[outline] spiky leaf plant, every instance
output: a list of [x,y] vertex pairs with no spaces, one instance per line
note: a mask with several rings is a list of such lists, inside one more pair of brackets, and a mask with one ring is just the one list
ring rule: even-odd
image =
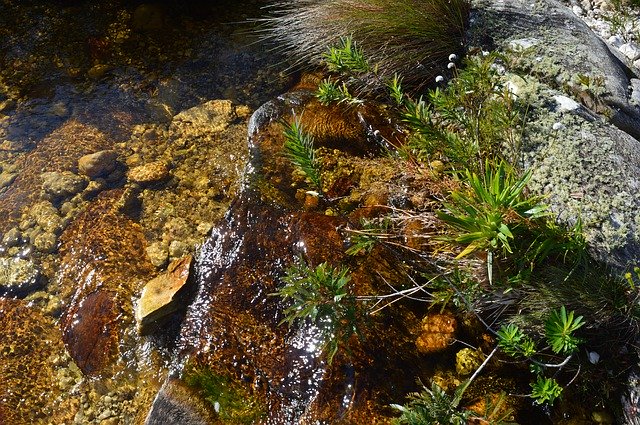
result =
[[409,402],[404,405],[392,405],[392,407],[401,412],[401,416],[395,420],[395,424],[400,425],[462,425],[466,424],[470,416],[471,412],[458,408],[459,400],[458,396],[450,396],[439,386],[433,381],[430,389],[424,385],[421,392],[408,394]]
[[467,247],[457,256],[460,258],[477,250],[512,252],[511,242],[519,229],[526,226],[526,220],[542,217],[546,210],[538,198],[526,196],[523,191],[530,177],[529,172],[519,177],[514,169],[503,161],[495,166],[486,163],[484,177],[469,171],[465,172],[468,185],[468,191],[454,191],[451,195],[451,202],[444,205],[448,212],[439,211],[437,216],[454,230],[453,240]]
[[356,40],[367,58],[375,58],[376,75],[374,79],[373,70],[360,76],[365,84],[380,85],[397,73],[403,75],[405,85],[412,90],[434,81],[435,76],[445,69],[450,54],[461,52],[470,6],[468,0],[288,0],[274,2],[271,7],[272,17],[264,19],[264,37],[273,41],[282,50],[296,59],[296,65],[320,64],[328,46],[339,45],[340,39],[349,36]]
[[310,134],[304,132],[299,117],[295,117],[289,124],[285,123],[285,128],[284,133],[285,139],[284,150],[285,154],[296,168],[303,172],[311,184],[320,192],[322,192],[321,166],[317,158],[313,138]]
[[568,354],[574,352],[582,341],[580,338],[574,336],[573,333],[585,324],[581,315],[574,318],[574,311],[567,312],[565,306],[562,306],[560,310],[553,311],[545,324],[545,331],[547,340],[555,353]]
[[355,297],[352,293],[349,285],[351,280],[348,268],[333,268],[326,262],[312,268],[302,260],[289,267],[283,280],[285,284],[275,293],[284,300],[291,300],[291,304],[283,311],[285,318],[280,322],[290,325],[308,320],[319,328],[328,351],[328,362],[331,363],[340,346],[344,346],[352,335],[358,334],[358,322],[360,318],[360,311],[357,306]]

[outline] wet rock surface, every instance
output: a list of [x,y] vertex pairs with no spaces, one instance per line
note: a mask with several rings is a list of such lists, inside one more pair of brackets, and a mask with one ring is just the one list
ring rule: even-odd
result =
[[142,228],[119,210],[125,193],[119,190],[104,193],[64,231],[61,237],[61,264],[57,282],[60,298],[66,306],[61,323],[65,343],[82,372],[89,375],[104,373],[119,357],[118,347],[122,344],[124,331],[133,325],[133,307],[130,301],[140,290],[153,269],[145,253],[145,241]]
[[[282,118],[292,119],[288,107],[299,99],[307,99],[297,106],[298,114],[308,106],[319,110],[307,92],[293,92],[262,108],[253,115],[249,128],[251,157],[243,191],[233,203],[225,218],[202,248],[195,268],[199,290],[182,327],[180,342],[188,367],[208,371],[236,382],[252,382],[242,387],[268,408],[259,423],[288,423],[344,420],[355,423],[386,420],[394,388],[411,388],[417,375],[430,368],[421,358],[414,345],[413,329],[418,327],[417,318],[406,315],[404,325],[393,329],[393,337],[381,338],[376,328],[395,321],[398,311],[391,311],[383,318],[371,319],[377,323],[363,335],[364,342],[353,344],[354,355],[340,355],[328,366],[313,327],[303,326],[290,329],[278,325],[283,307],[279,298],[271,296],[281,284],[285,270],[300,256],[313,265],[326,261],[336,266],[351,261],[345,254],[346,239],[339,229],[347,224],[346,218],[327,215],[325,209],[330,210],[327,200],[305,212],[305,201],[296,199],[297,192],[306,184],[296,174],[290,163],[282,158]],[[340,122],[335,130],[326,125],[323,117],[331,114],[323,110],[317,127],[313,126],[314,114],[308,119],[320,146],[329,152],[343,146],[352,153],[344,156],[375,161],[376,143],[367,144],[368,127],[361,124],[357,114],[352,115],[349,134],[340,142]],[[353,275],[355,294],[366,294],[381,283],[372,273],[374,262],[378,271],[394,264],[374,255],[367,264],[356,264]],[[153,410],[147,420],[154,424],[159,418]],[[349,138],[359,138],[360,146],[348,143]],[[352,175],[354,193],[360,180]],[[366,196],[360,191],[357,203]]]
[[188,280],[193,257],[189,256],[172,262],[164,273],[147,282],[141,292],[140,298],[137,303],[135,315],[142,334],[151,332],[155,328],[156,328],[173,313],[181,309],[185,309],[188,304]]

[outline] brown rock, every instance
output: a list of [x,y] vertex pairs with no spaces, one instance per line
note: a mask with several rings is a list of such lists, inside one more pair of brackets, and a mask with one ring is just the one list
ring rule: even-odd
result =
[[147,283],[143,289],[136,310],[136,319],[138,323],[141,335],[147,333],[153,330],[153,325],[161,321],[172,313],[185,306],[181,305],[183,301],[182,295],[186,291],[181,291],[186,285],[193,256],[189,255],[186,257],[173,261],[168,267],[165,273],[158,276]]
[[161,161],[155,161],[150,163],[138,166],[128,171],[128,177],[129,181],[141,184],[149,184],[165,180],[169,174],[169,168],[165,162]]
[[116,160],[118,155],[116,151],[110,150],[101,151],[82,156],[78,161],[78,169],[80,173],[92,178],[94,178],[108,175],[110,173],[115,169],[117,164]]
[[64,328],[63,339],[77,365],[84,374],[89,375],[95,374],[114,361],[117,354],[118,334],[118,328],[117,321],[122,312],[117,303],[117,294],[110,291],[98,290],[83,298],[81,303],[74,303],[67,313],[66,324]]
[[101,193],[95,201],[70,224],[60,237],[61,245],[60,249],[61,263],[57,282],[61,301],[68,306],[63,313],[60,323],[66,344],[72,357],[85,374],[107,376],[114,372],[121,351],[133,348],[129,345],[136,342],[123,337],[133,333],[134,327],[132,299],[139,291],[154,269],[145,253],[146,243],[141,227],[121,212],[123,190],[112,190]]

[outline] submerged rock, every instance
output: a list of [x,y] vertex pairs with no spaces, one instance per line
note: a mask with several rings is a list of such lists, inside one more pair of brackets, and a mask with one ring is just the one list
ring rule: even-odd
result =
[[19,158],[15,164],[15,170],[19,173],[5,191],[0,192],[0,217],[4,218],[0,223],[0,234],[18,223],[23,211],[38,202],[42,188],[42,180],[40,176],[43,171],[54,172],[77,172],[77,159],[88,153],[103,149],[109,145],[109,141],[106,136],[95,128],[70,119],[44,139],[40,141],[35,149]]
[[117,165],[117,152],[112,150],[103,150],[80,157],[78,161],[78,169],[80,173],[94,179],[98,177],[102,177],[107,175],[114,171]]
[[132,349],[135,342],[127,339],[126,335],[134,326],[132,299],[139,291],[154,270],[145,253],[145,240],[141,227],[119,211],[126,193],[120,189],[102,193],[61,235],[61,267],[55,283],[59,286],[59,295],[65,305],[61,323],[64,341],[71,355],[84,374],[91,375],[112,375],[116,363],[123,360],[123,350]]
[[[242,387],[259,403],[268,407],[264,423],[311,423],[316,421],[362,423],[388,420],[388,405],[399,392],[414,390],[416,376],[424,374],[431,366],[416,349],[412,330],[419,326],[417,319],[390,308],[384,317],[372,318],[360,341],[354,337],[349,346],[353,355],[339,353],[328,366],[317,328],[308,324],[288,328],[278,325],[283,318],[283,303],[278,297],[271,296],[281,285],[286,270],[300,256],[313,266],[326,262],[336,267],[349,261],[345,253],[346,242],[339,229],[347,224],[346,218],[305,210],[305,200],[296,197],[299,188],[306,184],[297,177],[290,162],[283,159],[281,118],[290,119],[290,106],[300,108],[313,97],[308,92],[288,95],[261,108],[252,118],[250,128],[251,161],[244,188],[225,217],[202,248],[195,269],[198,292],[185,317],[181,331],[179,360],[212,373]],[[378,152],[379,144],[365,142],[375,130],[368,126],[365,109],[351,112],[339,120],[340,126],[350,126],[348,139],[340,141],[340,128],[332,129],[325,121],[331,114],[324,111],[315,123],[311,114],[304,119],[316,131],[318,145],[346,149],[360,161]],[[372,270],[382,271],[394,268],[392,260],[377,254],[367,257],[366,263],[355,267],[352,274],[353,290],[357,295],[375,293],[373,286],[379,284]],[[162,415],[153,408],[146,422],[162,421]],[[388,323],[401,323],[388,337]],[[316,212],[328,200],[319,197]],[[187,406],[180,407],[192,412],[186,400]]]
[[60,332],[52,319],[41,314],[37,309],[29,307],[25,301],[0,298],[0,327],[2,334],[0,341],[0,412],[0,422],[4,424],[24,425],[38,423],[69,423],[77,410],[78,400],[74,401],[71,395],[64,395],[57,375],[66,365],[62,355],[64,349]]

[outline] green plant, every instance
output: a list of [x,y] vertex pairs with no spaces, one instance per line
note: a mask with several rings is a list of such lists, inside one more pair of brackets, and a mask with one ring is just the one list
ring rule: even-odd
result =
[[337,47],[330,47],[328,51],[324,55],[324,60],[328,67],[329,71],[346,74],[355,73],[362,73],[369,72],[371,68],[361,49],[356,44],[350,36],[340,37],[340,45]]
[[467,246],[457,257],[460,258],[477,250],[513,252],[510,240],[514,240],[514,233],[527,226],[527,220],[543,217],[546,213],[546,207],[539,202],[540,198],[524,196],[523,191],[530,177],[530,172],[518,177],[514,169],[502,160],[496,167],[492,166],[486,161],[484,176],[480,177],[476,174],[467,170],[465,174],[468,186],[467,190],[451,192],[450,203],[443,204],[448,212],[438,211],[438,217],[453,229],[456,233],[452,239],[456,242]]
[[327,105],[333,102],[355,104],[362,104],[362,100],[352,95],[347,87],[346,83],[339,84],[327,78],[320,82],[316,95],[321,104]]
[[563,390],[561,386],[553,378],[549,378],[538,375],[536,381],[530,384],[532,391],[531,396],[537,404],[541,404],[548,403],[549,405],[553,405],[554,401],[560,396]]
[[[440,156],[452,163],[455,169],[461,167],[482,171],[485,160],[493,160],[506,156],[505,152],[515,159],[519,152],[521,129],[524,123],[524,116],[514,97],[502,84],[496,69],[496,62],[503,61],[502,57],[496,54],[492,54],[485,56],[474,56],[466,59],[461,69],[443,90],[438,88],[429,92],[426,98],[420,97],[417,101],[405,96],[401,112],[403,121],[408,124],[412,131],[409,146],[415,156],[422,160]],[[400,88],[396,85],[390,88],[391,98],[398,98]]]
[[317,158],[313,137],[303,131],[299,117],[295,117],[292,121],[285,125],[284,135],[285,137],[284,150],[285,154],[296,168],[302,172],[307,178],[310,183],[321,193],[322,189],[321,165]]
[[539,350],[532,338],[528,336],[515,324],[504,325],[497,331],[498,347],[511,357],[524,357],[530,362],[531,370],[536,374],[536,381],[531,383],[532,390],[531,397],[539,404],[548,403],[552,405],[556,398],[560,396],[562,388],[555,379],[544,376],[545,369],[552,368],[561,369],[568,363],[578,346],[583,341],[573,335],[575,331],[584,325],[582,317],[574,317],[574,311],[567,312],[564,305],[558,310],[552,311],[545,323],[545,337],[554,353],[568,356],[561,362],[556,364],[545,363],[539,359],[549,357]]
[[353,334],[359,335],[358,323],[362,317],[354,296],[350,289],[349,268],[334,268],[323,262],[314,268],[309,267],[302,259],[295,264],[289,267],[283,279],[285,284],[275,293],[284,300],[291,300],[291,305],[283,310],[284,317],[280,323],[286,323],[290,325],[307,321],[318,327],[325,345],[328,350],[328,362],[331,363],[340,346],[346,345]]
[[575,331],[584,325],[583,316],[574,317],[574,311],[567,312],[564,305],[560,310],[553,311],[545,324],[545,331],[547,340],[551,346],[552,350],[556,353],[561,354],[569,354],[575,351],[582,340],[572,335]]
[[370,220],[364,219],[361,220],[361,228],[356,230],[355,229],[349,230],[349,239],[351,244],[347,250],[346,253],[353,256],[371,252],[375,245],[379,243],[382,240],[390,237],[391,233],[390,234],[391,221],[387,218]]
[[422,385],[422,390],[418,393],[412,393],[408,395],[409,400],[407,404],[403,405],[392,404],[392,407],[401,412],[401,416],[394,421],[397,425],[466,425],[471,413],[469,411],[457,409],[462,395],[458,394],[450,396],[440,387],[432,381],[431,388]]
[[535,342],[528,336],[517,326],[513,324],[509,324],[500,328],[497,333],[499,347],[507,354],[514,357],[522,356],[527,357],[531,357],[536,353]]

